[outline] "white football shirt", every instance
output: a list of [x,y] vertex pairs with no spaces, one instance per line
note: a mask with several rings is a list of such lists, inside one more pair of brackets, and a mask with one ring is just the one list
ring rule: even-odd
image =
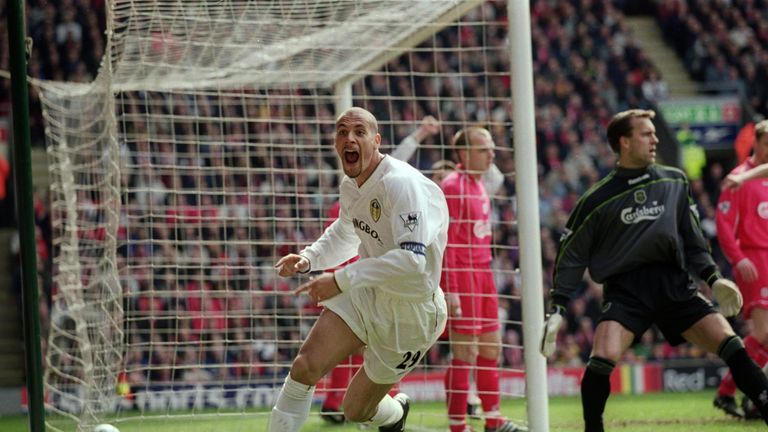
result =
[[440,187],[407,163],[385,156],[373,173],[360,188],[353,179],[345,176],[340,183],[340,215],[313,244],[302,250],[301,254],[309,259],[312,271],[333,268],[359,254],[361,259],[335,272],[336,281],[342,291],[364,286],[375,286],[392,295],[412,299],[426,299],[439,287],[444,250],[446,245],[449,219],[446,200]]

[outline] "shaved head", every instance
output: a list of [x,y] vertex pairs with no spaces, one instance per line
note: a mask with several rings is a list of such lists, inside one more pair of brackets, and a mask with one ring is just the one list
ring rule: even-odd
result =
[[378,123],[374,115],[368,111],[362,108],[358,107],[353,107],[344,111],[337,117],[336,122],[337,126],[341,121],[354,121],[356,120],[365,122],[370,129],[375,133],[378,133]]

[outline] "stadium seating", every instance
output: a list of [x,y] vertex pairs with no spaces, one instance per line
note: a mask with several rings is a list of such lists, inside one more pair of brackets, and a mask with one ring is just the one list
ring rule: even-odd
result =
[[[613,167],[616,159],[606,144],[603,130],[612,113],[631,107],[653,107],[653,92],[643,91],[643,84],[655,84],[655,68],[632,39],[621,11],[609,2],[593,0],[551,2],[543,0],[531,2],[536,105],[536,132],[539,160],[543,254],[545,286],[550,286],[558,238],[577,197]],[[146,340],[165,340],[175,334],[187,339],[178,352],[152,356],[137,349],[128,354],[129,363],[170,362],[176,354],[177,362],[188,363],[200,357],[193,342],[206,337],[217,349],[205,351],[204,363],[217,364],[223,356],[241,359],[260,373],[268,374],[265,365],[281,354],[287,362],[293,354],[279,352],[274,345],[232,346],[211,336],[225,331],[243,333],[248,327],[270,331],[271,320],[256,323],[225,318],[227,310],[245,312],[255,316],[268,316],[278,309],[297,307],[290,303],[274,303],[249,294],[248,284],[227,289],[228,297],[204,295],[220,289],[209,275],[190,274],[183,287],[171,287],[172,279],[160,274],[139,273],[122,276],[129,299],[129,315],[142,330],[135,336]],[[688,8],[683,0],[660,1],[657,19],[680,55],[686,59],[691,74],[702,81],[719,82],[736,76],[742,81],[754,111],[768,115],[768,85],[762,77],[768,76],[768,18],[765,0],[724,2],[694,1]],[[29,61],[29,74],[35,78],[87,82],[96,76],[104,49],[104,5],[102,1],[67,0],[46,2],[28,1],[28,27],[36,46]],[[153,196],[131,196],[123,211],[140,213],[150,204],[169,207],[165,214],[158,216],[153,234],[137,229],[120,231],[127,245],[119,254],[145,257],[148,263],[154,254],[171,254],[177,261],[248,260],[268,257],[269,252],[254,250],[221,250],[213,240],[268,235],[257,227],[246,232],[235,230],[182,230],[179,234],[189,241],[183,250],[150,249],[136,239],[168,235],[167,226],[180,217],[193,226],[203,217],[191,194],[163,193],[164,181],[193,189],[222,181],[234,184],[249,184],[230,171],[210,172],[199,185],[189,178],[169,178],[168,173],[158,172],[128,181],[153,183]],[[568,326],[555,361],[569,365],[583,364],[588,355],[602,297],[598,284],[584,283],[584,296],[570,306],[567,316]],[[628,355],[639,360],[705,355],[685,347],[674,349],[658,341],[660,336],[651,331]],[[211,214],[247,215],[247,206],[236,197],[208,200],[203,208]],[[203,368],[185,368],[181,379],[202,380],[250,375],[246,370]],[[507,7],[501,2],[487,2],[499,24],[490,42],[504,44]],[[145,142],[126,148],[131,158],[162,157],[172,153]],[[428,103],[414,107],[405,103],[392,111],[413,122],[427,114],[436,114]],[[36,95],[32,94],[33,142],[43,147],[42,118]],[[240,149],[233,145],[223,154],[209,153],[211,166],[242,157]],[[713,218],[711,193],[703,189],[697,196],[705,221]],[[391,86],[403,95],[419,93],[421,83],[406,80]],[[9,88],[0,87],[0,115],[9,112]],[[504,351],[504,364],[515,367],[522,363],[519,352]],[[520,305],[510,301],[504,305],[510,319],[520,319]],[[496,237],[502,242],[515,242],[516,234],[508,227]],[[505,343],[519,344],[520,336],[514,329],[505,329]],[[512,279],[498,286],[506,295],[520,291]],[[128,377],[133,383],[169,379],[160,375]],[[420,167],[430,167],[437,155],[428,153],[414,164]],[[495,131],[498,145],[506,145],[512,140],[507,131]],[[498,265],[516,265],[517,255],[497,257]],[[467,26],[465,44],[480,43],[471,26]],[[51,251],[50,230],[41,222],[43,241]],[[461,118],[448,106],[440,110],[445,119]],[[508,178],[503,194],[514,195],[514,182]],[[499,211],[503,218],[514,219],[514,209],[504,208]],[[500,70],[509,70],[508,59],[500,58],[495,61]],[[502,104],[491,109],[508,119],[507,107]],[[448,46],[452,40],[438,35],[434,43]],[[509,81],[499,80],[500,92],[509,93]],[[196,294],[179,298],[171,295],[179,289]],[[500,154],[496,163],[509,166],[511,159]],[[8,69],[8,55],[0,56],[2,69]],[[373,113],[382,118],[390,116],[390,109]],[[717,183],[708,169],[704,182]],[[468,81],[466,92],[480,83]],[[163,297],[146,294],[165,290]],[[127,93],[128,99],[145,96]],[[746,57],[760,60],[753,65]],[[250,208],[266,207],[263,202]],[[183,162],[170,159],[170,165]],[[391,143],[403,137],[393,136]]]

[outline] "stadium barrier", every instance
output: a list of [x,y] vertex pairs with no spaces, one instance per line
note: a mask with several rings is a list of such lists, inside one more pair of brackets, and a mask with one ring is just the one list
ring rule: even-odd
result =
[[[156,385],[148,386],[124,396],[116,394],[111,404],[112,411],[136,409],[146,411],[179,410],[209,408],[220,409],[267,408],[273,405],[276,388],[268,385],[240,384],[207,384],[169,385]],[[683,360],[676,361],[621,364],[611,376],[612,394],[638,394],[661,392],[692,392],[716,388],[727,368],[722,363],[703,360]],[[401,382],[400,388],[416,401],[442,401],[445,397],[443,372],[413,372]],[[579,394],[583,367],[553,367],[548,369],[548,390],[550,396],[571,396]],[[500,383],[502,392],[518,394],[524,391],[525,381],[524,372],[503,371]],[[75,390],[68,397],[59,392],[54,400],[47,398],[49,402],[66,412],[78,412],[83,399]],[[318,385],[315,397],[320,401],[324,395],[326,380],[322,380]],[[26,390],[18,389],[21,394],[19,412],[26,412]]]

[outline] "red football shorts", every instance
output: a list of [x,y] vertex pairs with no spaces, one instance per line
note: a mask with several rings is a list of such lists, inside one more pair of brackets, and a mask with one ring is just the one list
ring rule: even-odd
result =
[[464,270],[452,271],[446,270],[443,279],[443,288],[446,293],[458,293],[460,301],[461,313],[459,317],[448,316],[448,327],[453,331],[458,333],[474,335],[496,331],[500,328],[498,316],[498,295],[491,269],[486,267],[470,271]]

